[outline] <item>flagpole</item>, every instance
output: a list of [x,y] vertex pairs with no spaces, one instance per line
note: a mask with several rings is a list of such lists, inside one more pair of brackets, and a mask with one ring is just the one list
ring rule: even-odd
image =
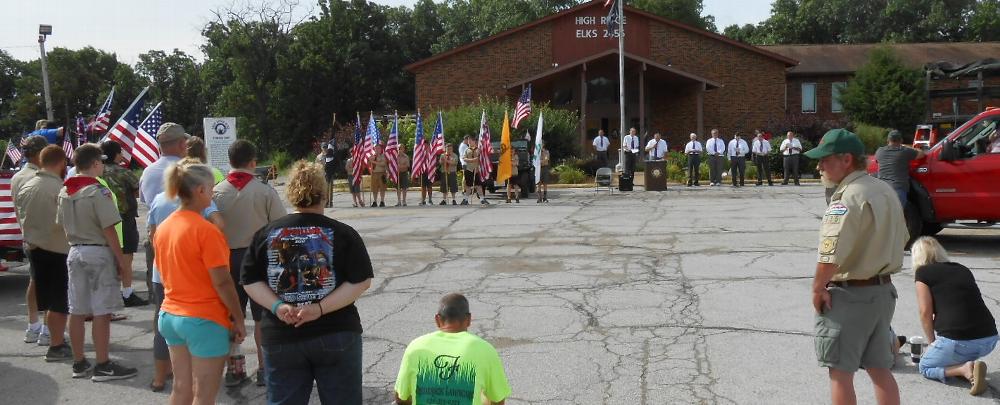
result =
[[109,127],[105,135],[102,139],[106,138],[110,132],[118,122],[124,119],[126,114],[133,108],[138,101],[142,99],[142,98],[148,90],[149,86],[145,87],[133,101],[125,110],[122,115],[118,120],[111,122]]
[[[140,122],[140,127],[148,121],[148,120],[153,114],[162,104],[162,102],[159,102],[154,108],[150,110],[149,114]],[[154,135],[155,137],[155,134],[151,134]]]
[[[620,128],[619,132],[620,142],[618,166],[624,169],[623,163],[624,161],[624,152],[623,147],[624,143],[625,121],[625,87],[624,64],[624,21],[623,4],[624,0],[617,0],[618,14],[617,28],[619,57],[619,82],[620,98],[619,102],[620,108]],[[640,103],[644,102],[640,99]]]

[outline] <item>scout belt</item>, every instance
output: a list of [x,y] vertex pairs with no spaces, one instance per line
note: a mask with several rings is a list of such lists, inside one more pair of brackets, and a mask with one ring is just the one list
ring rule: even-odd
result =
[[888,275],[879,275],[867,279],[857,280],[833,281],[829,282],[827,286],[848,287],[857,287],[878,285],[891,283],[891,277]]

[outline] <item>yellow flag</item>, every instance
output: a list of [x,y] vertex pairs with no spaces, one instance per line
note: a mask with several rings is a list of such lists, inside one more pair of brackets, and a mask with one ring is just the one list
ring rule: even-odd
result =
[[500,148],[500,153],[497,170],[496,183],[499,184],[510,178],[512,170],[512,162],[511,133],[507,111],[504,116]]

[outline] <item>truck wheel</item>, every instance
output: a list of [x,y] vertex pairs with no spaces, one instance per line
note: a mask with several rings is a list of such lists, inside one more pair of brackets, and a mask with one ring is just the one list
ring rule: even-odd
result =
[[927,236],[931,236],[935,235],[941,231],[943,227],[940,223],[928,222],[923,222],[922,227],[922,235]]
[[906,246],[909,247],[916,239],[922,235],[923,222],[921,218],[919,209],[914,203],[909,202],[904,209],[904,217],[909,236]]

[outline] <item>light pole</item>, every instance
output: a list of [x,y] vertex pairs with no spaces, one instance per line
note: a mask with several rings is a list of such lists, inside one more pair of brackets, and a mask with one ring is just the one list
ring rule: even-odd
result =
[[39,37],[38,41],[40,46],[43,87],[46,106],[47,119],[50,121],[54,120],[54,116],[53,112],[47,68],[47,62],[45,48],[45,43],[46,37],[52,33],[52,25],[39,25]]

